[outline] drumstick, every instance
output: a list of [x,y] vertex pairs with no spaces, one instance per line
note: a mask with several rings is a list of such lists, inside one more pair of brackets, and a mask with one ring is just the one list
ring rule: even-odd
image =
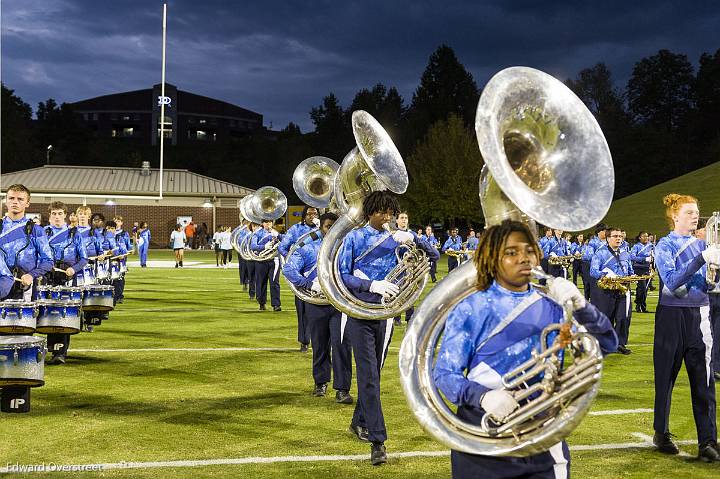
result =
[[54,267],[53,270],[57,272],[67,273],[66,272],[66,270],[64,270],[57,268]]

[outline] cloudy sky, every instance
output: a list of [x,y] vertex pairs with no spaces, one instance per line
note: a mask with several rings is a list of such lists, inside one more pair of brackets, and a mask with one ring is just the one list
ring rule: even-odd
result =
[[[585,1],[473,0],[459,1],[387,0],[383,1],[169,0],[167,80],[181,89],[227,101],[263,114],[267,125],[279,130],[293,120],[305,131],[313,129],[307,112],[333,91],[347,107],[357,90],[379,83],[397,87],[408,105],[431,53],[442,43],[450,45],[481,87],[496,71],[515,64],[535,67],[561,78],[575,77],[579,70],[602,61],[609,65],[619,87],[625,85],[635,62],[662,49],[685,54],[696,65],[701,53],[720,49],[720,8],[716,1]],[[100,95],[147,88],[160,81],[162,0],[3,0],[1,6],[2,42],[0,46],[2,81],[33,107],[50,96],[60,102],[71,102]]]

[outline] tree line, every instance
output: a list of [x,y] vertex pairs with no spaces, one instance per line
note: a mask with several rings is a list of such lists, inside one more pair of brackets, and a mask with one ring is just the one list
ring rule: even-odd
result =
[[[399,199],[415,223],[469,226],[483,223],[478,194],[478,177],[483,163],[473,131],[475,111],[481,92],[474,79],[449,46],[442,45],[433,52],[408,105],[397,89],[381,83],[359,90],[346,108],[332,92],[309,112],[315,130],[303,134],[294,122],[274,135],[255,135],[234,140],[230,144],[183,145],[166,149],[165,164],[167,168],[183,168],[253,188],[270,183],[282,189],[294,201],[291,179],[295,166],[307,156],[326,155],[339,163],[355,144],[349,119],[354,110],[366,110],[381,122],[403,154],[410,179],[409,191]],[[702,53],[697,71],[686,55],[662,50],[637,62],[624,89],[617,86],[607,65],[599,63],[564,81],[593,112],[608,141],[615,165],[616,199],[720,160],[720,48],[714,54]],[[4,85],[2,89],[2,159],[4,172],[45,164],[45,145],[54,145],[53,163],[116,166],[139,166],[143,159],[157,165],[157,148],[95,137],[66,104],[59,105],[52,99],[39,103],[34,122],[31,107]]]

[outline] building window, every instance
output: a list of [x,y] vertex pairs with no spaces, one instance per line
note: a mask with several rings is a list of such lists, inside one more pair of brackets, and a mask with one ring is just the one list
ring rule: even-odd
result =
[[201,130],[197,130],[196,133],[196,139],[199,140],[207,140],[208,138],[208,133],[205,131]]
[[129,114],[123,114],[121,117],[122,121],[130,121],[131,119],[131,115]]
[[172,138],[172,134],[173,124],[172,118],[168,116],[164,116],[162,122],[158,124],[157,131],[157,135],[159,139],[162,125],[163,129],[164,127],[163,136],[165,138]]
[[124,127],[123,130],[123,137],[130,137],[134,136],[134,128],[132,127]]
[[207,120],[205,119],[199,119],[198,122],[199,124],[203,125],[207,123]]
[[113,128],[111,132],[111,137],[115,138],[116,137],[118,136],[118,132],[117,129]]

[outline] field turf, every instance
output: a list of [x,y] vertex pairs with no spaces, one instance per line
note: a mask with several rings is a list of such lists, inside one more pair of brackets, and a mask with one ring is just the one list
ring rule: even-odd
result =
[[[16,465],[102,464],[305,456],[369,455],[369,446],[346,433],[354,407],[334,403],[334,395],[312,398],[311,355],[298,352],[294,303],[287,287],[282,288],[283,312],[262,311],[240,291],[236,262],[228,269],[202,268],[132,268],[127,278],[126,299],[96,331],[73,336],[69,360],[65,366],[45,366],[46,385],[32,391],[32,412],[20,415],[0,414],[0,468]],[[588,416],[569,438],[570,447],[584,446],[572,452],[572,476],[582,478],[695,478],[720,477],[720,464],[707,465],[698,462],[687,377],[683,369],[676,383],[670,429],[677,435],[687,456],[666,457],[645,446],[642,434],[652,436],[652,413]],[[433,478],[450,476],[449,456],[432,457],[391,457],[386,465],[373,468],[367,459],[312,460],[264,463],[206,465],[191,467],[108,469],[96,472],[58,472],[48,477],[173,478],[337,477],[342,478]],[[592,411],[653,408],[652,348],[653,314],[634,314],[631,330],[631,356],[611,355],[606,359],[602,389]],[[396,328],[382,378],[382,401],[388,430],[387,453],[447,450],[419,427],[408,409],[398,379],[397,353],[405,328]],[[162,351],[156,348],[278,348],[264,351],[224,350]],[[185,261],[215,262],[210,252],[188,253]],[[150,259],[172,260],[171,252],[150,251]],[[650,298],[650,311],[655,309],[656,296]],[[446,261],[442,258],[440,275],[444,276]],[[27,472],[13,477],[38,477]]]

